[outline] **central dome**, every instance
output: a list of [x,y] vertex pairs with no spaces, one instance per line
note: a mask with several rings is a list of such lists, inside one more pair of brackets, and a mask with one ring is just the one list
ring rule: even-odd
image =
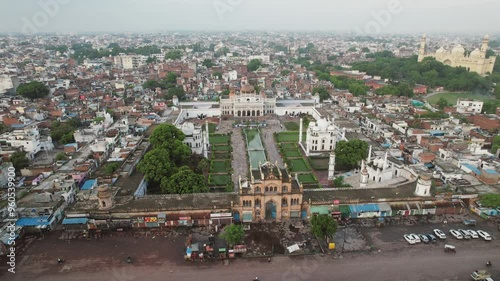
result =
[[243,87],[242,85],[241,92],[244,93],[253,93],[255,92],[255,88],[251,85],[244,85]]
[[453,54],[458,54],[463,55],[465,52],[465,50],[463,46],[459,44],[453,48],[452,53]]

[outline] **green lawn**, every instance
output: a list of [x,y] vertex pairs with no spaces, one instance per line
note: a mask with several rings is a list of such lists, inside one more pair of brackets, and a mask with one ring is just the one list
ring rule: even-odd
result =
[[299,123],[297,122],[285,122],[284,124],[285,128],[289,131],[299,131],[300,127]]
[[230,171],[231,167],[231,162],[228,160],[224,161],[212,161],[211,163],[210,172],[213,173],[227,173]]
[[217,174],[218,175],[213,174],[209,174],[209,185],[216,186],[224,186],[231,182],[231,176],[228,174],[221,175]]
[[299,146],[295,143],[281,143],[281,147],[284,149],[293,149],[298,147]]
[[209,128],[209,134],[214,134],[216,130],[217,126],[217,124],[211,123],[208,124]]
[[[277,136],[277,142],[281,143],[292,142],[298,142],[299,138],[299,133],[297,132],[285,132],[281,133],[278,133]],[[303,136],[303,137],[304,142],[306,138],[306,134],[304,131]]]
[[287,149],[285,150],[284,151],[284,156],[287,158],[293,158],[300,157],[302,156],[299,150],[297,149]]
[[449,92],[447,93],[442,93],[434,95],[426,100],[430,103],[428,104],[434,105],[438,102],[440,98],[443,98],[447,100],[449,104],[453,105],[457,105],[456,104],[458,98],[463,98],[479,100],[484,101],[493,99],[493,97],[492,96],[477,94],[468,93],[460,92]]
[[307,165],[303,158],[298,158],[300,159],[293,159],[289,160],[290,165],[289,166],[290,170],[293,172],[306,172],[310,171],[310,170]]
[[230,136],[227,135],[213,134],[209,136],[209,143],[212,144],[228,144],[230,140]]
[[311,166],[311,168],[317,171],[326,170],[328,170],[329,158],[327,157],[320,158],[316,157],[309,157],[309,162]]
[[215,151],[231,151],[231,146],[225,145],[214,145],[213,147],[212,145],[212,150]]
[[318,182],[316,178],[313,173],[310,173],[306,174],[299,174],[298,177],[300,183],[307,184],[311,184],[316,183]]

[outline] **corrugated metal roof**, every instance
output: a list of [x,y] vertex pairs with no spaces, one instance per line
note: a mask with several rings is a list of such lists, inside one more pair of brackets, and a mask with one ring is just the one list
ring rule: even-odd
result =
[[96,181],[97,180],[87,180],[82,187],[81,190],[88,190],[92,189],[92,188],[94,185]]
[[62,224],[66,225],[71,224],[86,224],[88,222],[88,218],[64,218]]
[[37,217],[27,217],[19,218],[16,223],[17,226],[41,226],[48,225],[50,224],[48,220],[49,216],[41,216]]
[[378,204],[360,204],[358,205],[349,205],[352,214],[353,213],[370,212],[374,212],[379,211],[379,209]]

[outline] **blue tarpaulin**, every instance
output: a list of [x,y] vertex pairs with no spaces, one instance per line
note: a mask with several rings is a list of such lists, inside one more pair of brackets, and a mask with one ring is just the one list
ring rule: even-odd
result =
[[88,190],[92,189],[96,181],[97,180],[87,180],[82,187],[81,190]]
[[49,216],[40,216],[38,217],[23,217],[18,219],[16,223],[17,226],[23,226],[27,227],[32,226],[41,226],[48,225],[50,224],[48,220]]
[[86,224],[88,222],[88,218],[64,218],[62,224],[66,225],[73,224]]

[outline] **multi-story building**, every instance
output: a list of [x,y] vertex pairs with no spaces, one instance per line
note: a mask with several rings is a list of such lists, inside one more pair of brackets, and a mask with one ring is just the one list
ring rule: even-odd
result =
[[146,56],[138,55],[129,55],[121,54],[119,55],[114,57],[114,65],[119,68],[127,69],[131,69],[140,67],[146,64],[147,58]]
[[257,169],[249,171],[251,176],[250,180],[239,178],[239,209],[232,212],[240,216],[242,222],[252,222],[270,220],[282,221],[295,218],[301,218],[301,213],[303,188],[296,177],[292,177],[285,168],[280,170],[274,163],[266,162]]
[[183,142],[190,147],[193,153],[198,154],[203,154],[206,147],[206,136],[204,136],[204,132],[201,125],[196,125],[190,122],[186,122],[177,127],[184,133],[185,137]]
[[276,105],[276,98],[268,96],[265,94],[258,94],[253,86],[247,84],[243,86],[239,92],[231,92],[228,98],[221,98],[220,105],[222,115],[231,115],[237,117],[257,117],[275,113]]
[[[345,131],[340,129],[335,125],[333,120],[320,119],[316,122],[311,122],[306,132],[305,150],[307,157],[311,154],[319,153],[328,152],[335,150],[336,142],[341,140],[345,140]],[[299,144],[302,145],[302,121],[301,119],[300,126]]]
[[0,135],[0,143],[9,145],[13,147],[20,148],[26,152],[26,157],[29,159],[33,159],[38,152],[42,150],[50,150],[54,148],[51,137],[41,138],[39,132],[38,127],[34,125],[25,127],[25,128],[23,129],[15,130],[11,132]]
[[482,108],[484,103],[483,101],[476,101],[468,99],[458,99],[457,102],[456,107],[456,111],[459,113],[468,113],[479,114],[482,112]]

